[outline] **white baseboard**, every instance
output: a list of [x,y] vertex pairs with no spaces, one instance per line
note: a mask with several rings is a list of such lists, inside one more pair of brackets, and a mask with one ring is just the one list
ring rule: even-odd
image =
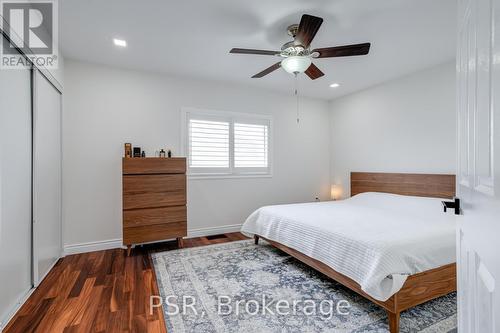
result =
[[[123,243],[121,238],[119,239],[115,239],[100,241],[67,245],[64,246],[64,256],[68,255],[84,253],[97,251],[120,248],[124,248]],[[187,238],[191,238],[207,236],[213,235],[240,231],[242,224],[235,224],[233,225],[227,225],[223,226],[192,229],[188,230]]]
[[192,229],[188,230],[188,233],[187,238],[191,238],[207,236],[226,233],[235,232],[239,232],[241,229],[242,224],[236,224],[232,225],[229,225],[214,227],[201,228],[197,229]]
[[123,243],[121,238],[119,239],[115,239],[100,241],[84,243],[74,244],[64,246],[64,256],[69,255],[82,253],[119,248],[123,248]]

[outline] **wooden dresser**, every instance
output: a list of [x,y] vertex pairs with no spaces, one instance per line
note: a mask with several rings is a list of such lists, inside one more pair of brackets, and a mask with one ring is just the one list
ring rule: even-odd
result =
[[123,199],[123,242],[127,247],[127,255],[129,255],[133,244],[166,240],[167,239],[177,238],[179,248],[183,245],[182,238],[187,235],[186,183],[186,158],[123,158],[122,165]]

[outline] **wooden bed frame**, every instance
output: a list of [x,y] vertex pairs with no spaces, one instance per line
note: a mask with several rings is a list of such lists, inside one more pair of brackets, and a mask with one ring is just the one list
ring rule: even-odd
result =
[[[267,239],[259,235],[254,235],[256,245],[260,237],[272,245],[320,272],[385,309],[388,314],[389,329],[391,333],[399,333],[399,320],[401,312],[415,306],[450,293],[456,291],[456,264],[450,264],[409,276],[401,290],[384,302],[376,300],[362,291],[358,283],[346,276],[337,272],[325,264],[287,246]],[[455,175],[419,174],[371,173],[352,172],[351,177],[351,195],[367,192],[378,192],[442,198],[452,198],[455,194]]]

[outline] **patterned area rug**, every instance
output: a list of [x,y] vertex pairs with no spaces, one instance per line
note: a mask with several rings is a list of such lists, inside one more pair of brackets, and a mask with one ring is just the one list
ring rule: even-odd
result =
[[[284,253],[262,241],[256,247],[251,240],[156,253],[152,254],[164,310],[168,333],[195,332],[250,332],[259,333],[274,332],[388,332],[387,318],[384,310]],[[403,312],[401,316],[401,332],[456,332],[456,294],[451,294]],[[157,299],[151,302],[158,305],[161,301]]]

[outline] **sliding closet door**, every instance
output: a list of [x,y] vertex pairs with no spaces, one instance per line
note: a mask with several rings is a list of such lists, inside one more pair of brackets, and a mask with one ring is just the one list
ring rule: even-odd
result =
[[61,95],[42,74],[35,70],[34,83],[34,127],[33,131],[34,141],[34,185],[33,204],[34,226],[33,238],[34,246],[34,282],[37,286],[49,270],[61,256],[62,248],[61,234],[62,230],[61,221]]
[[[31,230],[32,220],[31,204],[32,200],[31,180],[32,176],[31,117],[31,71],[24,69],[13,69],[9,70],[0,70],[0,327],[17,305],[20,300],[27,295],[32,286],[31,264],[32,252]],[[0,35],[0,39],[5,38]]]

